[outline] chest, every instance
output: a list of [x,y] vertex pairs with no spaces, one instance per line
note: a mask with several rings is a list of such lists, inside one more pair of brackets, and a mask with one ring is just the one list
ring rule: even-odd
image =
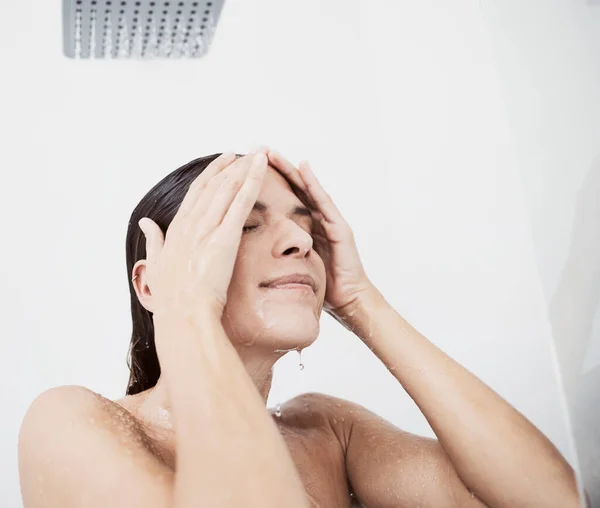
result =
[[284,427],[280,427],[280,432],[286,443],[308,495],[312,502],[314,508],[351,508],[351,500],[343,453],[338,440],[333,433],[320,429],[314,429],[298,431]]
[[[313,508],[352,508],[359,505],[354,505],[348,484],[343,453],[338,440],[333,433],[320,429],[294,429],[283,426],[279,426],[280,433],[285,441]],[[174,471],[176,459],[174,446],[165,441],[154,443],[156,458]]]

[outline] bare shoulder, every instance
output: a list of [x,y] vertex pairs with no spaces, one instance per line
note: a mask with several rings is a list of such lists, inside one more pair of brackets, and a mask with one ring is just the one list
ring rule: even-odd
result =
[[65,385],[50,388],[39,394],[33,401],[29,408],[35,409],[49,404],[57,403],[61,405],[75,400],[79,402],[87,401],[88,404],[95,400],[99,396],[96,393],[82,386],[74,385]]
[[[117,404],[86,388],[79,386],[60,386],[45,391],[36,397],[29,407],[21,424],[18,447],[19,474],[24,507],[67,507],[85,505],[94,508],[102,506],[129,506],[134,505],[157,506],[168,498],[171,478],[149,452],[135,419]],[[111,492],[119,492],[119,504],[109,498]]]
[[[449,506],[448,500],[454,500],[456,506],[484,506],[466,489],[438,440],[408,432],[361,405],[341,398],[320,394],[305,394],[293,400],[296,411],[302,411],[304,404],[308,404],[309,412],[318,412],[333,430],[343,447],[346,473],[352,490],[363,506]],[[423,490],[426,481],[429,487]]]
[[61,430],[66,424],[67,428],[74,417],[86,414],[91,418],[100,408],[100,396],[92,391],[81,386],[69,385],[54,387],[46,390],[37,396],[30,405],[21,424],[20,435],[20,445],[24,438],[39,427],[49,433],[55,430],[54,427],[58,425]]
[[345,399],[326,394],[314,392],[308,392],[295,397],[284,404],[283,409],[286,414],[285,421],[305,429],[313,429],[334,433],[344,450],[347,449],[353,426],[356,421],[362,421],[366,418],[378,418],[375,414],[358,404]]
[[134,418],[121,407],[97,393],[82,386],[66,385],[47,389],[36,397],[28,408],[20,426],[18,447],[20,466],[35,462],[34,458],[44,454],[48,454],[47,461],[50,457],[68,450],[79,439],[84,441],[74,446],[85,446],[85,438],[93,434],[105,436],[111,439],[132,441],[126,438],[139,437],[138,426]]
[[85,387],[76,385],[65,385],[50,388],[41,393],[35,398],[30,406],[29,410],[36,410],[42,407],[57,406],[64,408],[74,405],[78,407],[84,407],[88,409],[99,404],[104,397]]
[[369,415],[376,416],[375,414],[359,404],[345,399],[326,394],[315,392],[308,392],[295,397],[286,403],[285,407],[310,416],[310,419],[315,419],[320,422],[319,416],[328,420],[338,420],[344,422],[348,421],[350,422],[357,418],[365,417]]
[[139,432],[139,426],[136,420],[131,414],[118,404],[87,388],[75,385],[65,385],[51,388],[43,392],[35,398],[27,410],[21,426],[21,435],[41,425],[44,432],[49,434],[57,430],[68,429],[83,419],[93,427],[102,428],[118,432],[135,433]]
[[329,428],[338,438],[345,451],[363,449],[368,453],[372,453],[375,444],[380,444],[384,450],[391,441],[397,446],[404,448],[405,457],[409,450],[413,453],[433,455],[437,456],[441,453],[438,440],[412,433],[400,428],[376,413],[357,403],[346,399],[320,393],[307,393],[295,397],[285,404],[284,408],[290,408],[291,416],[301,425],[319,428]]

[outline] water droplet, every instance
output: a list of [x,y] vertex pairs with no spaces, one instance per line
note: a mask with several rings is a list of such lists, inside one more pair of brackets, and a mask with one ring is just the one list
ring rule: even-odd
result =
[[470,494],[470,496],[472,499],[476,497],[475,496],[474,492],[471,491]]
[[302,362],[302,351],[303,350],[299,349],[299,369],[302,370],[304,369],[304,366]]
[[281,412],[281,404],[278,403],[276,406],[275,415],[278,418],[280,418],[282,413]]

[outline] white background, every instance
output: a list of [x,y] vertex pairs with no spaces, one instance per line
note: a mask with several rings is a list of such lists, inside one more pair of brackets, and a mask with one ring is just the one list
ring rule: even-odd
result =
[[594,507],[600,506],[600,318],[600,156],[600,2],[596,0],[578,1],[544,0],[484,2],[484,10],[503,87],[530,219],[535,255],[569,405],[579,461],[586,487]]
[[[489,13],[475,0],[418,2],[338,0],[321,1],[227,0],[210,54],[201,60],[160,62],[74,61],[63,58],[60,3],[32,0],[0,4],[2,176],[3,247],[0,251],[2,392],[3,417],[0,421],[1,506],[20,507],[16,455],[17,436],[21,419],[34,396],[53,385],[82,384],[112,399],[123,396],[128,376],[125,361],[130,331],[128,283],[124,242],[129,215],[146,191],[167,173],[196,157],[228,150],[243,152],[258,143],[275,147],[295,162],[307,158],[355,231],[363,261],[370,276],[391,303],[427,337],[498,392],[539,427],[574,464],[574,457],[554,356],[551,324],[547,317],[548,291],[538,269],[539,245],[532,238],[532,185],[525,184],[520,166],[525,162],[512,134],[505,80],[498,73],[488,31]],[[357,338],[325,315],[318,343],[303,352],[304,371],[298,371],[298,355],[290,354],[278,363],[270,404],[306,391],[320,391],[357,401],[410,432],[433,435],[423,416],[388,371]],[[568,239],[568,230],[547,239],[551,247]],[[572,205],[578,182],[568,181],[573,190],[567,209]],[[565,178],[551,183],[562,189]],[[542,167],[531,167],[533,178]]]

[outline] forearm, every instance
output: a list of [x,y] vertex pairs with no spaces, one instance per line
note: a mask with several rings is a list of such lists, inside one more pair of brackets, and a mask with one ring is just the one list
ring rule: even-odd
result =
[[374,292],[354,310],[349,325],[383,362],[402,385],[424,414],[464,484],[490,507],[524,507],[565,508],[578,506],[577,488],[573,471],[558,451],[546,437],[522,415],[476,377],[448,356],[418,332],[395,311],[378,292]]
[[195,508],[199,506],[224,507],[252,506],[261,507],[307,507],[303,487],[286,446],[236,352],[230,343],[220,323],[212,319],[204,319],[199,326],[179,316],[171,314],[155,318],[155,332],[162,344],[160,354],[162,375],[171,400],[176,440],[177,459],[174,498],[174,508]]

